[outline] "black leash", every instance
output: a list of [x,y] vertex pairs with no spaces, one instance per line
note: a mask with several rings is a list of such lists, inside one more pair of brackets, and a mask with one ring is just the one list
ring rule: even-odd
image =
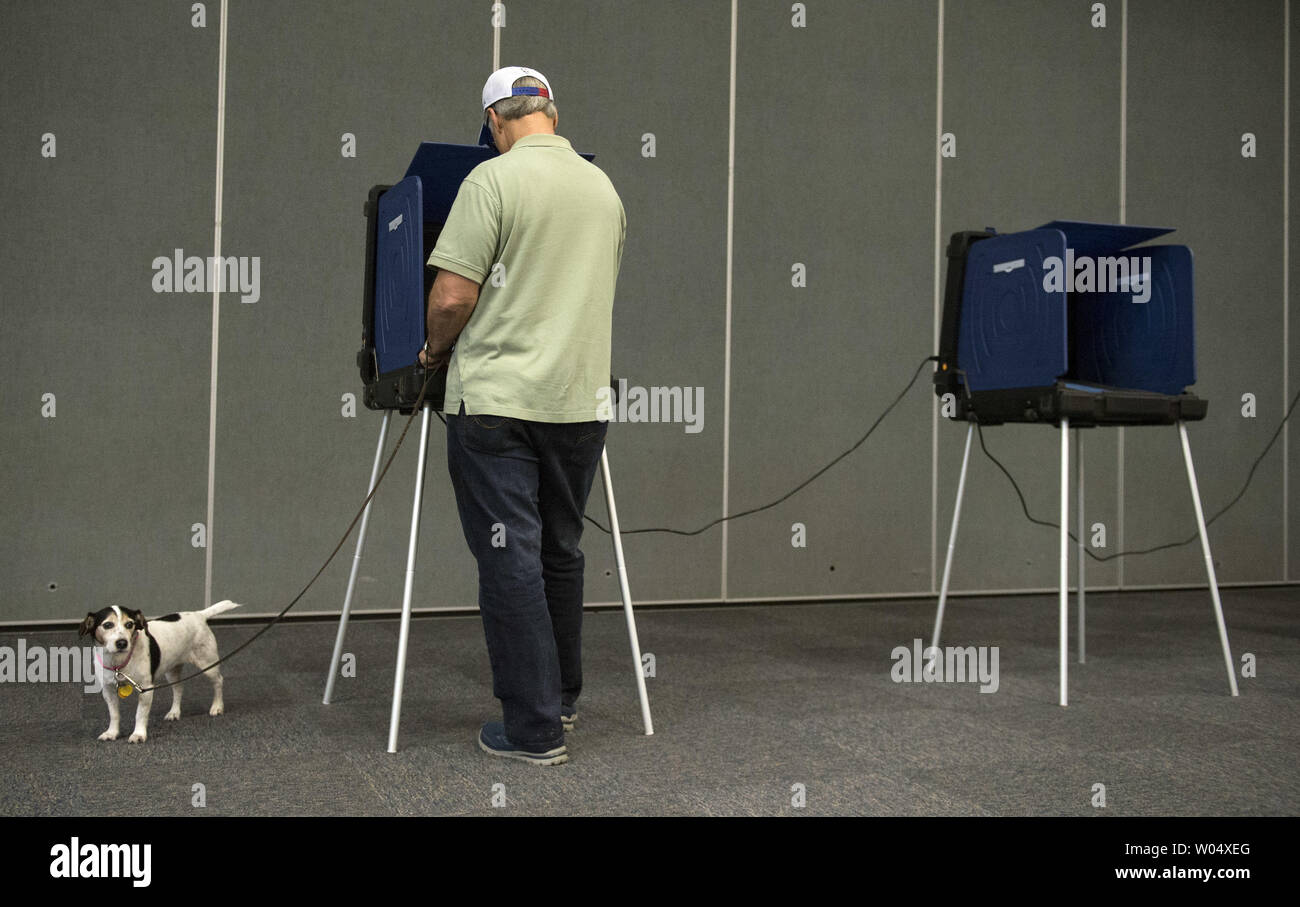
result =
[[426,377],[411,414],[393,449],[376,480],[375,485],[367,495],[337,545],[319,569],[296,596],[268,623],[242,644],[207,667],[174,681],[138,689],[141,694],[172,686],[201,675],[237,654],[278,623],[302,598],[323,573],[346,542],[379,488],[424,401],[429,384],[436,370],[427,370]]

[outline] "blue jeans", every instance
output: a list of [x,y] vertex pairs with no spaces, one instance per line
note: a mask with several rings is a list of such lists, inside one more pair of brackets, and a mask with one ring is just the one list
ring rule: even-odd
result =
[[603,449],[608,422],[545,423],[488,415],[465,415],[463,404],[460,415],[447,415],[448,467],[466,540],[478,564],[480,609],[493,676],[494,695],[501,701],[506,735],[516,746],[545,749],[562,744],[561,708],[570,714],[582,689],[581,644],[584,557],[579,547],[586,504]]

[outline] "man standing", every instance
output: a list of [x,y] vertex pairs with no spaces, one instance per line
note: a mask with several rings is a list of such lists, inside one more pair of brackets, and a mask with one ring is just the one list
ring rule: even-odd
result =
[[446,395],[448,464],[464,533],[479,570],[479,602],[496,695],[502,703],[503,722],[488,722],[479,731],[479,746],[489,753],[547,765],[568,761],[563,730],[572,728],[581,686],[581,637],[584,559],[579,548],[586,502],[603,449],[607,423],[597,420],[598,394],[609,382],[613,299],[627,223],[620,198],[603,172],[576,154],[568,141],[554,133],[558,120],[552,88],[540,72],[509,66],[492,74],[483,88],[484,130],[501,154],[477,166],[464,180],[428,264],[439,269],[428,299],[425,365],[448,365]]

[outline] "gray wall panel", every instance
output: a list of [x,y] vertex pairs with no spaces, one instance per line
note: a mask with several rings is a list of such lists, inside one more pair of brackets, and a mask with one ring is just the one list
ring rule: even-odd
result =
[[[472,142],[478,131],[475,103],[490,45],[466,3],[458,16],[432,4],[305,2],[234,6],[230,15],[224,254],[261,256],[261,300],[249,305],[227,296],[222,321],[213,597],[246,600],[259,611],[278,610],[299,590],[329,553],[364,497],[381,417],[358,404],[356,418],[343,417],[343,394],[361,394],[354,358],[360,339],[365,197],[372,184],[398,182],[420,140]],[[459,526],[446,472],[443,424],[433,420],[415,600],[416,607],[468,606],[476,602],[476,578]],[[419,431],[417,420],[375,501],[355,605],[360,610],[400,607]],[[353,547],[351,541],[300,610],[335,609],[341,604]],[[356,158],[341,155],[343,133],[356,135]],[[406,419],[395,417],[388,450]]]
[[[1116,222],[1118,218],[1118,155],[1120,122],[1120,20],[1115,3],[1105,28],[1093,28],[1088,6],[1070,2],[1014,2],[995,5],[951,3],[946,8],[944,131],[956,136],[957,156],[943,161],[943,242],[952,232],[992,226],[1003,233],[1032,228],[1053,219]],[[952,578],[954,589],[1042,587],[1055,585],[1058,565],[1056,533],[1025,521],[1011,486],[975,446]],[[987,446],[1017,479],[1034,517],[1055,522],[1059,513],[1059,433],[1047,426],[1007,426],[985,429]],[[1088,522],[1106,522],[1114,509],[1114,433],[1091,431],[1085,434]],[[942,550],[950,523],[965,430],[963,425],[940,424],[940,534]],[[1089,583],[1111,583],[1115,568],[1089,563]]]
[[[809,9],[807,28],[792,28],[790,3],[743,4],[739,24],[730,511],[737,512],[774,501],[851,447],[902,388],[932,347],[933,144],[937,12],[925,4],[822,2]],[[731,524],[729,594],[735,597],[850,594],[929,588],[930,392],[928,368],[910,394],[862,447],[788,502]],[[806,287],[792,286],[796,262],[806,267]],[[793,545],[795,523],[806,528],[806,548]]]
[[[4,73],[2,145],[5,237],[0,246],[0,291],[5,319],[0,348],[0,443],[5,451],[0,486],[6,517],[0,532],[0,619],[67,619],[113,602],[134,602],[149,610],[168,609],[202,582],[202,551],[190,547],[190,525],[203,519],[206,436],[206,298],[200,294],[156,294],[151,287],[153,257],[211,242],[215,32],[191,29],[188,12],[173,4],[50,4],[6,4],[0,28]],[[42,134],[55,134],[56,158],[41,157]],[[55,394],[55,418],[42,418],[42,395]]]
[[[1212,3],[1163,2],[1130,5],[1129,221],[1178,227],[1170,241],[1189,244],[1195,257],[1198,394],[1211,401],[1207,420],[1188,429],[1207,518],[1236,495],[1254,458],[1263,448],[1281,416],[1282,341],[1280,327],[1282,8],[1277,4],[1244,4],[1254,15]],[[1179,444],[1173,430],[1147,429],[1128,432],[1126,524],[1128,546],[1140,548],[1185,537],[1196,530]],[[1210,529],[1219,578],[1226,581],[1281,579],[1281,468],[1277,459],[1259,470],[1246,497]],[[1133,583],[1201,582],[1205,577],[1199,543],[1129,561],[1124,580]],[[1248,131],[1257,135],[1257,158],[1243,158],[1241,136]],[[1256,394],[1258,417],[1241,417],[1242,394]]]

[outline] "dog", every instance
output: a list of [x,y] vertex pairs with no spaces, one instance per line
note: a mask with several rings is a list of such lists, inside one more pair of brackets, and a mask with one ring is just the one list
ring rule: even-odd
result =
[[[131,687],[153,687],[163,676],[169,684],[178,681],[186,664],[202,669],[214,664],[219,658],[216,640],[207,623],[208,619],[238,607],[233,601],[225,600],[200,611],[173,613],[147,621],[140,611],[113,606],[88,614],[80,626],[79,637],[93,634],[96,642],[103,647],[103,656],[99,660],[99,670],[110,721],[108,729],[97,738],[101,741],[116,740],[119,734],[119,685],[125,686],[127,696]],[[147,725],[154,692],[150,689],[139,694],[134,730],[128,740],[131,744],[147,741]],[[215,716],[223,714],[223,677],[218,666],[206,672],[213,686],[213,701],[208,714]],[[182,685],[172,686],[173,704],[163,720],[173,721],[180,718]]]

